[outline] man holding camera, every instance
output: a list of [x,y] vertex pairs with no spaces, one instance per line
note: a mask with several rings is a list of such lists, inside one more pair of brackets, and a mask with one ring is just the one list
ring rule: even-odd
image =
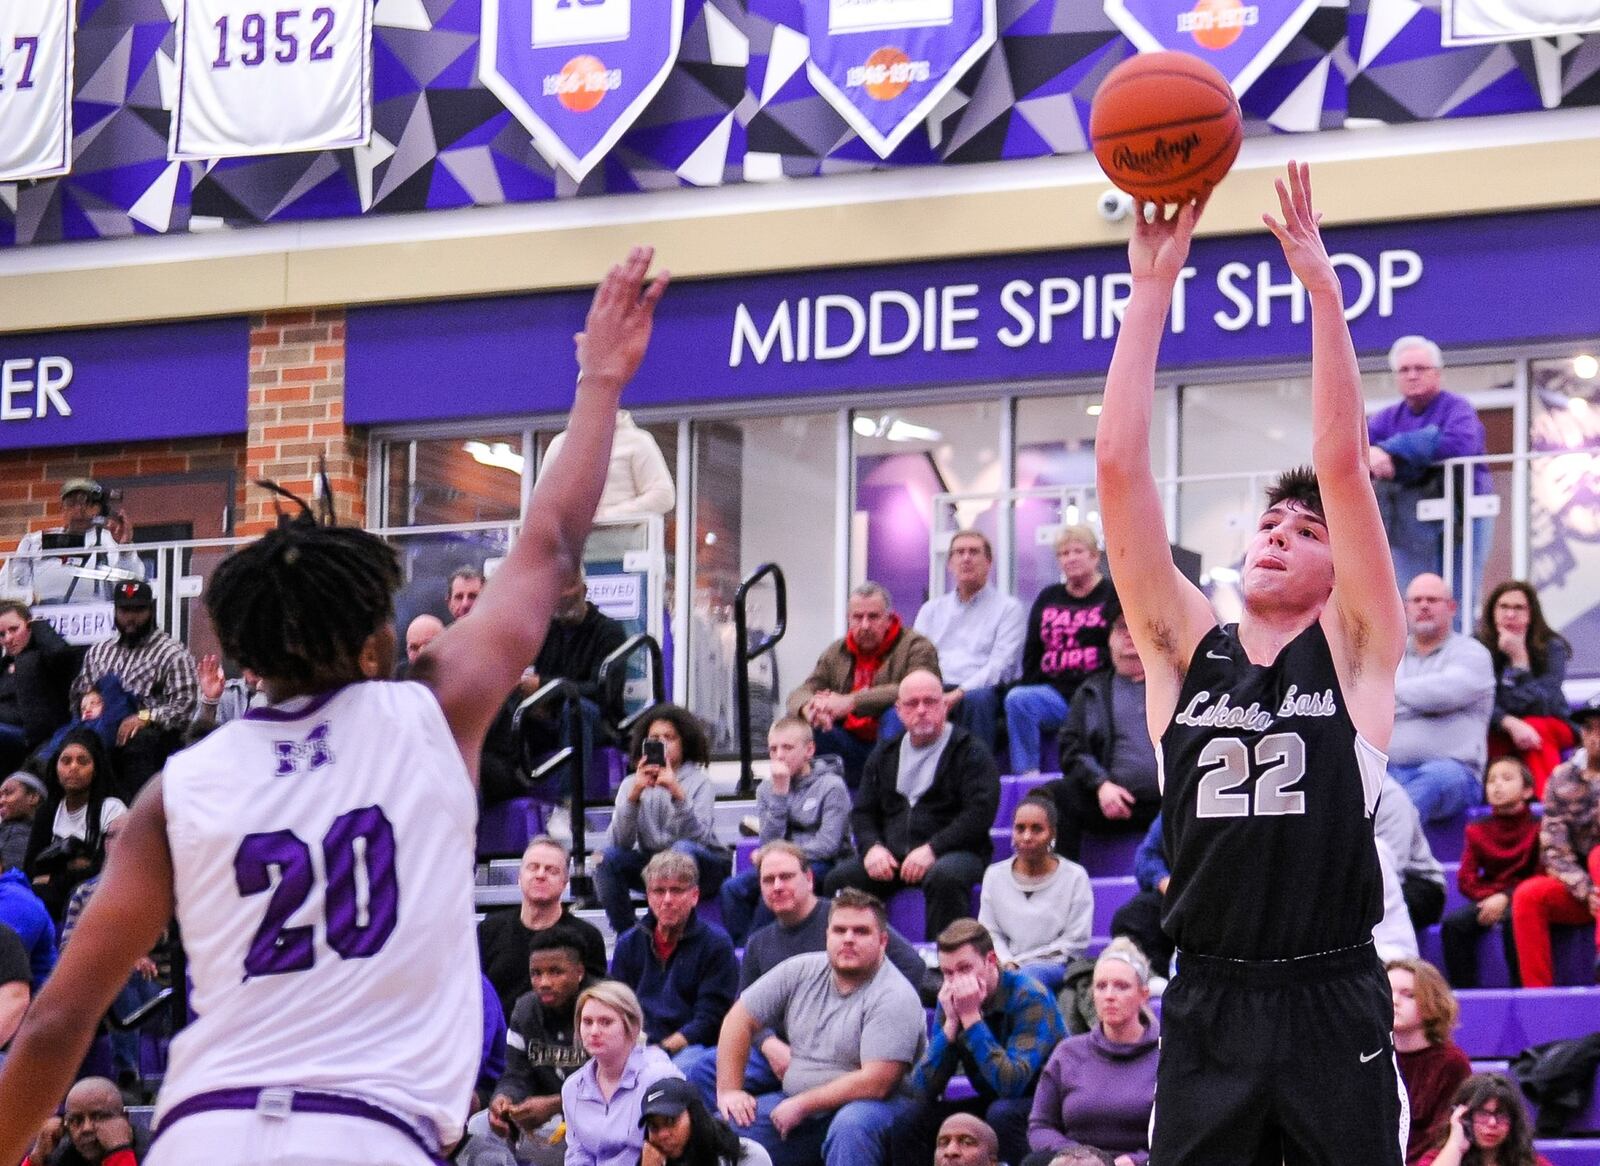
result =
[[[113,581],[86,577],[84,572],[113,571],[130,578],[145,578],[145,569],[137,554],[122,548],[128,533],[127,515],[111,506],[120,498],[90,478],[73,478],[62,486],[63,525],[44,531],[25,534],[4,571],[4,589],[13,594],[31,593],[33,603],[82,602],[106,598]],[[37,557],[51,551],[65,552],[59,557]]]

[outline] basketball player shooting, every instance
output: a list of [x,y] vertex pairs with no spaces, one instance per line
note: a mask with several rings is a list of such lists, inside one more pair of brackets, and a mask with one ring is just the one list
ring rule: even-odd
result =
[[0,1162],[17,1162],[66,1090],[103,1014],[175,913],[188,952],[195,1020],[175,1038],[158,1105],[150,1166],[228,1162],[304,1166],[350,1163],[428,1164],[460,1137],[480,1056],[482,1007],[472,899],[478,757],[492,717],[540,646],[561,592],[576,575],[607,472],[619,395],[642,361],[667,275],[646,282],[652,251],[637,248],[599,286],[576,344],[580,375],[566,443],[553,472],[541,476],[519,538],[472,613],[438,636],[412,671],[413,683],[386,683],[395,659],[393,594],[402,577],[392,548],[361,530],[317,523],[308,512],[230,556],[214,574],[206,599],[227,655],[261,675],[272,705],[227,725],[172,760],[141,794],[62,961],[31,1009],[0,1076]]
[[1178,972],[1164,997],[1151,1166],[1401,1166],[1406,1106],[1392,1052],[1390,995],[1370,937],[1383,903],[1372,823],[1393,724],[1395,672],[1405,646],[1403,612],[1368,471],[1360,372],[1344,318],[1340,283],[1320,238],[1308,167],[1292,163],[1277,188],[1282,220],[1263,215],[1310,300],[1312,349],[1312,470],[1289,470],[1272,487],[1243,561],[1243,614],[1237,626],[1219,626],[1208,600],[1178,572],[1162,534],[1167,524],[1150,466],[1150,430],[1158,347],[1201,207],[1193,202],[1149,222],[1136,212],[1129,251],[1133,287],[1111,363],[1096,443],[1098,493],[1111,569],[1147,674],[1147,716],[1162,775],[1164,839],[1172,870],[1162,924],[1178,945]]

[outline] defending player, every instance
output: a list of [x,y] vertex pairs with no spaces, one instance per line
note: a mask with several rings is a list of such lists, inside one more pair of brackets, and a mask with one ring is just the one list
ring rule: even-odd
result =
[[1109,374],[1096,445],[1098,487],[1111,569],[1147,673],[1147,716],[1162,768],[1165,842],[1172,872],[1162,924],[1179,947],[1178,973],[1165,995],[1151,1166],[1400,1166],[1405,1139],[1404,1095],[1392,1056],[1390,995],[1370,937],[1382,907],[1372,822],[1393,723],[1394,679],[1405,636],[1402,608],[1368,472],[1360,373],[1344,319],[1340,284],[1320,238],[1307,167],[1293,164],[1277,187],[1283,222],[1264,216],[1310,299],[1312,343],[1312,472],[1291,470],[1274,485],[1244,560],[1244,611],[1238,626],[1220,627],[1208,600],[1177,572],[1164,538],[1165,518],[1149,464],[1150,423],[1159,340],[1201,207],[1192,204],[1150,224],[1137,214],[1129,254],[1133,285]]
[[472,883],[477,758],[490,720],[540,645],[560,592],[576,574],[605,477],[619,394],[644,356],[666,275],[645,284],[652,251],[638,248],[598,288],[577,346],[580,377],[565,448],[553,473],[540,476],[521,535],[472,614],[437,637],[410,674],[421,683],[362,683],[390,676],[395,648],[392,596],[401,579],[394,551],[375,536],[302,518],[243,548],[218,568],[206,599],[228,655],[261,675],[274,705],[228,725],[176,758],[142,794],[63,960],[33,1007],[0,1077],[0,1162],[16,1162],[63,1092],[112,999],[175,912],[186,941],[197,1019],[175,1039],[159,1103],[152,1166],[215,1162],[301,1164],[430,1162],[460,1134],[481,1049],[481,985],[473,930]]

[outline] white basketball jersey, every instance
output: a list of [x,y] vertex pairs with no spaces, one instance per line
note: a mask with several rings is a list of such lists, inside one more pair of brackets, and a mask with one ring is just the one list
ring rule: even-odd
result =
[[169,155],[176,159],[208,159],[351,147],[367,143],[371,133],[371,0],[307,0],[294,4],[269,5],[256,0],[180,0],[178,27],[179,98],[172,122]]
[[472,910],[476,799],[451,731],[432,692],[418,683],[376,682],[349,685],[298,710],[257,709],[169,760],[164,772],[164,798],[176,899],[197,1018],[174,1039],[156,1118],[185,1098],[218,1089],[280,1086],[353,1095],[432,1125],[448,1140],[460,1134],[482,1050],[482,990]]
[[60,0],[5,0],[0,5],[0,181],[47,177],[67,173],[71,163],[74,5]]

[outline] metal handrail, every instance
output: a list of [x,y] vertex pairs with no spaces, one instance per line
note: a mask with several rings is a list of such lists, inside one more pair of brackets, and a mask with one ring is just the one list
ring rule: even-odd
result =
[[587,901],[592,897],[584,862],[585,846],[585,797],[590,761],[587,751],[577,747],[567,734],[561,748],[541,760],[539,752],[529,740],[524,726],[531,723],[528,715],[547,705],[557,705],[558,724],[576,725],[583,714],[580,695],[575,684],[569,680],[558,678],[546,682],[519,704],[513,713],[512,726],[527,775],[522,781],[530,790],[558,767],[569,762],[573,763],[571,820],[572,846],[569,877],[574,900]]
[[[625,736],[649,709],[665,701],[664,659],[661,647],[654,637],[642,631],[630,637],[602,661],[598,673],[598,681],[600,692],[606,703],[606,710],[618,712],[616,723],[619,733]],[[623,707],[622,689],[627,673],[625,666],[642,647],[648,652],[653,699],[648,705],[630,715],[620,715]]]
[[[735,634],[737,666],[736,672],[737,690],[736,709],[740,755],[739,795],[748,797],[754,788],[754,782],[749,683],[749,664],[760,655],[775,648],[786,632],[787,623],[786,584],[783,572],[776,563],[766,562],[740,584],[734,599]],[[747,603],[748,595],[752,587],[768,575],[773,576],[776,604],[776,626],[755,645],[748,644]]]

